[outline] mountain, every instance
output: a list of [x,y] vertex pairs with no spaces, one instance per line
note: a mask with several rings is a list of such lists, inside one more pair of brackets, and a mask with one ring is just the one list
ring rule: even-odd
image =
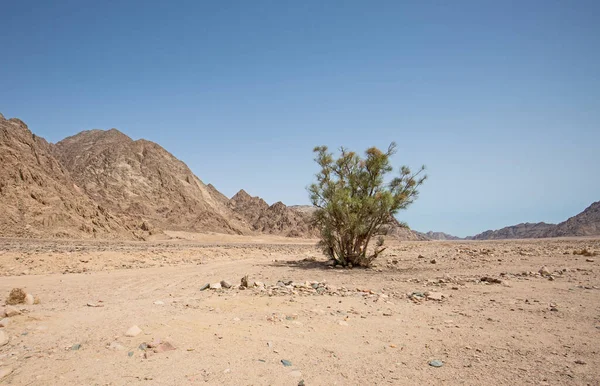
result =
[[461,238],[442,232],[437,232],[429,231],[425,233],[424,232],[424,236],[432,240],[461,240]]
[[0,235],[12,237],[28,237],[113,238],[140,239],[148,235],[141,223],[128,222],[116,216],[107,208],[91,200],[75,182],[69,173],[54,156],[52,144],[32,133],[24,122],[16,118],[6,119],[0,114],[0,198]]
[[593,236],[600,235],[600,200],[592,204],[582,212],[577,215],[572,217],[565,221],[558,224],[548,224],[543,222],[537,223],[524,223],[507,227],[497,230],[489,230],[474,236],[470,239],[477,240],[508,239],[543,238],[556,237],[585,236]]
[[227,204],[228,200],[211,185],[206,185],[192,173],[187,166],[159,145],[143,139],[135,140],[115,129],[105,131],[101,130],[85,131],[56,143],[54,153],[84,193],[110,211],[126,218],[144,222],[150,226],[170,230],[209,231],[234,234],[243,234],[249,230],[243,224],[237,221]]
[[242,189],[229,200],[229,207],[238,215],[241,220],[245,221],[252,230],[261,233],[281,235],[291,237],[317,237],[317,232],[310,224],[310,214],[301,212],[293,209],[280,202],[269,205],[262,199],[258,197],[252,197],[247,192]]

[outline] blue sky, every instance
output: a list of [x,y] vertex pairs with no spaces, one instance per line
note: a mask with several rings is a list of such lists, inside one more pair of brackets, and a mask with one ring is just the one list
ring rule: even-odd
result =
[[270,203],[308,204],[306,188],[316,171],[311,148],[323,144],[336,148],[342,145],[360,151],[370,146],[386,147],[393,139],[400,145],[393,164],[416,167],[426,163],[430,177],[414,205],[397,216],[419,231],[437,230],[463,236],[522,222],[560,222],[600,199],[600,28],[600,3],[596,1],[338,1],[173,1],[74,1],[4,2],[0,27],[0,110],[5,116],[22,118],[35,133],[53,142],[86,129],[115,127],[134,138],[154,140],[189,165],[200,178],[230,196],[242,188]]

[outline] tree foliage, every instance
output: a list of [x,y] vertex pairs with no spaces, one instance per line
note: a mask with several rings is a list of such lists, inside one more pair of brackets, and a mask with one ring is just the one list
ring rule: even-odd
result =
[[[389,158],[396,153],[396,144],[392,142],[385,153],[375,147],[367,148],[364,159],[354,152],[341,147],[339,159],[335,159],[326,146],[315,147],[316,161],[321,168],[314,183],[309,186],[310,200],[317,209],[312,219],[320,232],[321,240],[319,244],[326,255],[335,261],[338,265],[369,266],[378,255],[385,250],[383,237],[387,232],[391,223],[395,221],[394,216],[399,210],[406,209],[418,196],[418,187],[425,181],[424,166],[414,173],[406,166],[399,168],[399,175],[386,182],[386,176],[393,171]],[[377,237],[376,247],[368,251],[369,243]]]

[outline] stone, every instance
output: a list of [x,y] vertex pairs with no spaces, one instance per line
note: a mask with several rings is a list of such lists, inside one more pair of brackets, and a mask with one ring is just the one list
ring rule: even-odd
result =
[[208,283],[207,283],[201,287],[200,290],[201,291],[203,291],[209,288],[210,288],[210,284]]
[[441,367],[443,366],[443,362],[439,360],[433,360],[429,362],[429,365],[433,367]]
[[81,344],[77,343],[79,344],[73,344],[75,345],[71,346],[70,350],[75,351],[79,350],[81,348]]
[[134,337],[140,334],[143,331],[136,325],[135,325],[131,327],[125,332],[125,336],[130,337]]
[[0,347],[1,347],[5,345],[9,342],[9,338],[7,333],[2,330],[0,330]]
[[281,362],[283,366],[288,367],[292,366],[292,362],[288,360],[284,359],[282,359]]
[[153,304],[156,305],[162,305],[166,304],[162,301],[158,300],[159,301],[154,301]]
[[220,284],[222,287],[223,288],[228,289],[232,287],[232,283],[230,283],[230,282],[226,280],[222,280],[220,283]]
[[25,298],[25,304],[29,305],[33,305],[35,300],[34,296],[30,294],[27,294]]
[[108,347],[108,348],[112,350],[121,351],[125,350],[125,347],[117,342],[111,342]]
[[41,301],[39,297],[37,296],[35,296],[34,301],[34,305],[37,305],[41,303]]
[[221,283],[214,283],[210,284],[210,289],[215,290],[223,288],[221,287]]
[[168,351],[171,351],[176,349],[170,342],[166,341],[165,342],[161,342],[161,343],[155,346],[153,351],[156,353],[160,353]]
[[436,264],[437,262],[437,260],[435,259],[431,259],[430,262],[432,264]]
[[549,276],[551,274],[547,267],[546,266],[542,266],[538,272],[538,273],[543,276]]
[[439,292],[428,292],[427,294],[426,292],[426,297],[428,300],[441,301],[446,297],[445,295]]
[[19,310],[12,306],[6,306],[4,310],[5,316],[10,317],[12,317],[20,314],[21,313]]
[[587,257],[586,262],[594,262],[594,259],[588,258]]
[[4,367],[0,368],[0,381],[4,378],[11,374],[13,371],[13,369],[9,367]]
[[341,326],[349,326],[349,324],[345,321],[341,320],[343,321],[339,321],[338,324]]
[[419,256],[418,254],[418,258],[421,259],[422,259],[426,257],[420,254]]
[[7,327],[9,325],[10,321],[10,319],[6,318],[4,318],[0,320],[0,327]]

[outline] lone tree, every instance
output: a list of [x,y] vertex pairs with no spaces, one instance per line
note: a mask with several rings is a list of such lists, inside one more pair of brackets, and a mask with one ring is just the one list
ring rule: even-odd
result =
[[[394,216],[399,210],[407,208],[418,196],[418,187],[426,180],[424,165],[415,174],[406,166],[400,167],[398,176],[386,183],[385,176],[394,170],[390,164],[390,158],[396,151],[396,144],[392,142],[385,153],[373,146],[365,151],[365,159],[342,147],[340,156],[336,161],[326,146],[315,147],[316,161],[322,169],[316,176],[317,181],[309,186],[310,200],[317,209],[313,218],[314,223],[319,230],[321,239],[319,244],[325,254],[338,264],[344,266],[369,266],[376,257],[385,250],[383,237],[388,231],[391,224],[396,222]],[[368,252],[369,244],[375,236],[377,240],[376,247]]]

